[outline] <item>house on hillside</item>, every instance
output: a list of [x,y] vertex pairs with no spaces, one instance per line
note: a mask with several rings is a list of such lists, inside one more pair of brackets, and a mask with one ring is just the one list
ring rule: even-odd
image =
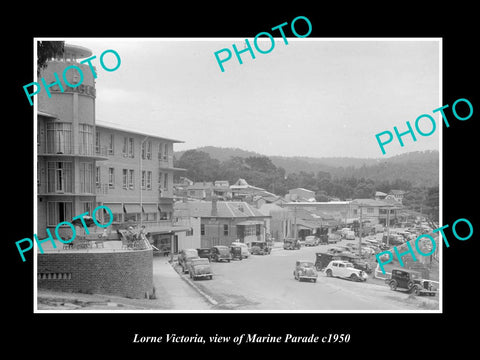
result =
[[400,190],[393,190],[393,188],[385,198],[386,199],[392,199],[400,203],[401,205],[403,202],[403,198],[406,193],[406,191]]
[[315,192],[304,188],[296,188],[294,189],[290,189],[287,195],[286,196],[287,201],[296,201],[301,202],[310,201],[315,201]]
[[266,191],[262,188],[256,187],[252,185],[248,184],[246,180],[239,178],[236,183],[230,186],[230,190],[232,194],[232,199],[240,201],[245,201],[248,199],[250,202],[256,194],[257,195],[264,193]]

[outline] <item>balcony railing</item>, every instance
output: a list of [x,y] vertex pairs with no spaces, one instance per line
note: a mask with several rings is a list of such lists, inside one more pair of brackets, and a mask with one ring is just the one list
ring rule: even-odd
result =
[[100,156],[104,157],[108,156],[110,151],[107,147],[99,147],[92,145],[79,145],[75,146],[67,144],[50,144],[40,143],[38,144],[42,151],[39,151],[39,155],[43,155],[47,154],[54,155],[73,155],[96,156]]

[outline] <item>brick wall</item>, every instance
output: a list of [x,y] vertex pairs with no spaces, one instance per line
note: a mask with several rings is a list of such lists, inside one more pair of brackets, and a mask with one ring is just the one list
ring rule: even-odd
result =
[[152,249],[147,250],[108,252],[68,252],[38,254],[37,270],[38,288],[70,292],[76,292],[94,294],[106,294],[132,298],[145,298],[145,293],[152,294],[153,284]]

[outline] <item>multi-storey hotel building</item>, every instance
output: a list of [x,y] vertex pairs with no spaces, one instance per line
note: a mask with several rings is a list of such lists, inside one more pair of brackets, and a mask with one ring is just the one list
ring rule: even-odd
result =
[[[92,56],[91,51],[83,47],[65,44],[64,55],[60,58],[51,59],[40,75],[48,85],[56,81],[54,73],[58,74],[64,91],[57,84],[50,87],[51,98],[44,90],[38,94],[37,151],[37,231],[39,238],[47,237],[46,228],[53,234],[57,224],[63,221],[71,221],[73,217],[86,212],[90,214],[97,205],[106,205],[113,211],[115,223],[126,223],[134,225],[145,225],[155,244],[162,243],[164,248],[168,243],[178,248],[175,242],[177,232],[187,230],[183,227],[175,226],[172,221],[173,203],[173,173],[180,170],[173,167],[173,144],[181,141],[124,129],[105,122],[95,122],[95,81],[88,64],[81,64],[78,60]],[[83,71],[83,84],[76,87],[67,86],[62,77],[64,69],[73,64]],[[79,76],[74,68],[63,74],[69,84],[78,84]]]

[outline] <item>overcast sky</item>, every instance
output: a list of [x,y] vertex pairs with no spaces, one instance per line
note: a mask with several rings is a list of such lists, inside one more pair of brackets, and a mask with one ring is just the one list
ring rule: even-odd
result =
[[[234,147],[269,155],[325,157],[323,156],[385,157],[416,150],[439,149],[439,125],[433,136],[425,137],[417,136],[417,143],[406,137],[404,148],[396,142],[386,146],[387,155],[383,156],[375,138],[375,134],[398,127],[400,131],[407,129],[405,122],[410,121],[413,127],[417,117],[441,106],[439,52],[440,44],[437,39],[415,40],[352,40],[307,38],[303,39],[288,38],[289,45],[285,45],[282,38],[277,39],[274,49],[269,54],[260,54],[254,49],[256,58],[252,60],[248,52],[241,55],[244,62],[241,66],[234,56],[223,64],[226,72],[221,72],[213,53],[223,48],[232,49],[232,42],[243,50],[244,39],[166,39],[68,38],[65,42],[87,47],[96,55],[97,81],[96,118],[136,130],[181,140],[186,143],[175,145],[175,151],[205,146]],[[119,54],[123,63],[115,72],[107,72],[101,68],[98,58],[106,49],[115,49]],[[432,126],[426,123],[420,126],[428,133]],[[267,50],[270,43],[268,39],[259,45]],[[442,123],[436,113],[437,125]],[[114,56],[110,54],[105,57],[106,61]]]

